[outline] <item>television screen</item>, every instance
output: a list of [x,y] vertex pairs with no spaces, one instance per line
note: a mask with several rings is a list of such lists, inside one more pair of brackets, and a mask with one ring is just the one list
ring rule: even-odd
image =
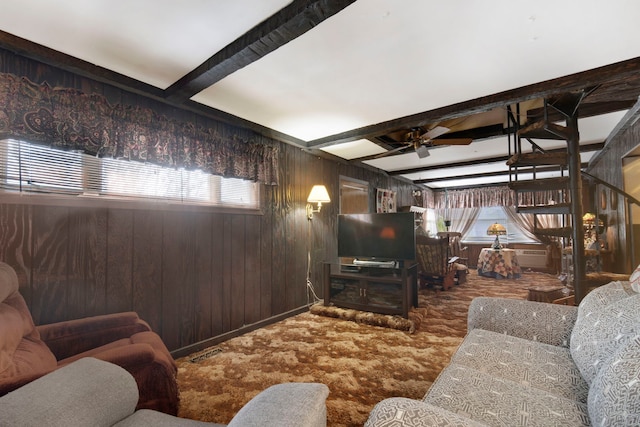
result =
[[338,256],[362,259],[391,260],[397,261],[402,260],[415,260],[415,218],[412,212],[396,213],[342,214],[338,216]]

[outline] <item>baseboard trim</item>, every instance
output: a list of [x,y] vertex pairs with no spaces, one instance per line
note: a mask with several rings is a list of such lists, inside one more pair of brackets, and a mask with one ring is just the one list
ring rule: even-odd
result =
[[170,354],[175,358],[180,358],[218,344],[222,342],[230,339],[269,325],[285,319],[304,312],[309,311],[309,306],[306,305],[280,314],[279,314],[249,325],[246,325],[240,328],[187,346],[171,351]]

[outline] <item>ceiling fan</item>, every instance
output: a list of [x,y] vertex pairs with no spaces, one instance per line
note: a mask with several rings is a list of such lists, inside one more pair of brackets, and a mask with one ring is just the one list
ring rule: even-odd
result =
[[422,134],[423,129],[418,127],[411,129],[405,136],[405,145],[398,147],[376,156],[376,158],[381,158],[406,149],[413,146],[419,158],[424,158],[429,156],[429,147],[440,145],[467,145],[472,142],[472,138],[448,139],[435,139],[451,130],[449,128],[442,126],[437,126],[423,133]]

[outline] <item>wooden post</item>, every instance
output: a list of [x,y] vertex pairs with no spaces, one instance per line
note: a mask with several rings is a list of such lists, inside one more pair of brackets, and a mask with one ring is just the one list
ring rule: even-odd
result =
[[573,221],[572,233],[574,290],[576,299],[576,304],[580,302],[587,292],[585,280],[585,251],[582,214],[583,216],[582,191],[581,164],[579,145],[579,135],[577,121],[577,115],[575,112],[566,122],[569,133],[569,138],[567,141],[569,157],[569,169],[571,201],[571,209]]

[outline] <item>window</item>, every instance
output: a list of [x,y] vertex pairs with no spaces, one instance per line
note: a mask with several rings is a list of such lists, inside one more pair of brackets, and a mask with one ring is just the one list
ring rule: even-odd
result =
[[197,170],[176,169],[124,160],[102,159],[75,151],[67,151],[10,139],[0,140],[0,188],[21,192],[52,193],[74,195],[88,195],[108,198],[151,199],[167,201],[171,203],[198,204],[253,209],[259,208],[259,184],[246,180],[216,176]]
[[481,208],[477,219],[471,228],[463,238],[465,242],[484,243],[492,243],[496,237],[487,235],[487,230],[490,225],[496,222],[505,226],[507,232],[507,236],[500,236],[501,243],[538,243],[538,242],[525,236],[516,224],[509,220],[504,208],[500,206],[486,207]]

